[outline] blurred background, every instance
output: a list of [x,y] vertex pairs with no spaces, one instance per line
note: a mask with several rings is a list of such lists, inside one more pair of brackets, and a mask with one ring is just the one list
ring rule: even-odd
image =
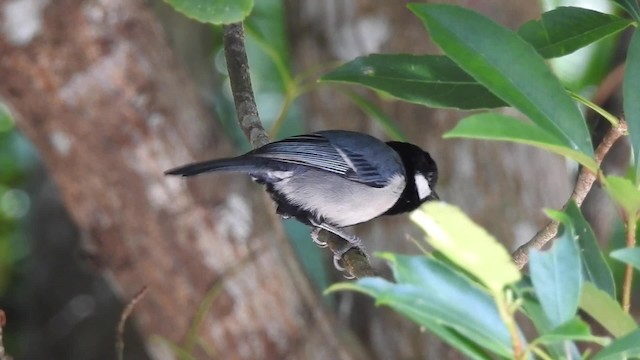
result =
[[[7,313],[4,346],[15,359],[115,359],[116,327],[124,305],[145,285],[149,290],[134,311],[125,331],[125,359],[456,359],[460,356],[419,328],[385,308],[375,308],[370,299],[354,293],[321,295],[326,286],[343,278],[333,270],[329,253],[312,245],[306,226],[275,218],[272,205],[257,185],[236,176],[201,177],[190,181],[163,178],[163,171],[178,164],[245,152],[249,147],[238,127],[225,68],[220,29],[190,21],[159,0],[0,0],[0,308]],[[532,237],[546,222],[542,208],[560,208],[570,195],[577,168],[559,157],[522,145],[441,138],[466,113],[422,107],[394,101],[361,89],[316,82],[320,75],[340,63],[371,53],[438,53],[420,22],[407,10],[404,2],[371,0],[259,0],[245,26],[254,89],[262,121],[274,139],[300,133],[328,129],[357,130],[388,140],[392,128],[431,153],[440,167],[438,191],[442,199],[460,207],[512,250]],[[552,66],[566,86],[620,115],[621,63],[627,35],[603,40],[569,56],[553,60]],[[500,1],[450,1],[473,9],[512,29],[558,5],[582,6],[613,13],[617,10],[608,0],[520,2]],[[354,229],[371,251],[419,252],[410,238],[420,236],[405,216],[380,219]],[[596,187],[583,207],[604,246],[623,241],[622,226],[614,208]],[[607,172],[621,172],[628,160],[626,144],[619,142],[604,163]],[[595,144],[606,130],[606,122],[589,113]],[[358,95],[394,121],[364,111]],[[382,274],[389,273],[383,262],[372,260]]]

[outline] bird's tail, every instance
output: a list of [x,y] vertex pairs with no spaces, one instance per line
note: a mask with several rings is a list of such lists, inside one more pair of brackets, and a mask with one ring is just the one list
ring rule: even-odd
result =
[[258,159],[241,156],[239,157],[213,160],[189,164],[165,171],[165,175],[192,176],[207,172],[221,171],[226,172],[238,172],[249,173],[262,170],[267,166],[266,162],[261,161]]

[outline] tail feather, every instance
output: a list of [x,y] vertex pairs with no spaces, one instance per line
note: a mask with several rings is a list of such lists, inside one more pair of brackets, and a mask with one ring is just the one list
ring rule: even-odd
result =
[[266,164],[263,163],[254,159],[243,157],[238,157],[234,158],[220,159],[188,164],[165,171],[164,175],[192,176],[207,172],[221,171],[228,172],[242,172],[247,173],[255,171],[259,171],[265,169]]

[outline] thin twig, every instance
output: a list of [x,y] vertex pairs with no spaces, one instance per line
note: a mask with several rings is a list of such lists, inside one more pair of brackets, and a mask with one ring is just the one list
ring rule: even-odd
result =
[[[551,221],[530,240],[518,248],[512,255],[513,260],[517,266],[521,269],[526,265],[529,259],[529,251],[532,249],[540,249],[547,243],[557,235],[559,224],[557,221]],[[611,127],[595,151],[595,161],[599,167],[603,159],[613,145],[621,136],[627,132],[627,125],[625,121],[621,119],[618,127]],[[583,167],[581,170],[572,194],[569,201],[573,200],[580,207],[596,179],[598,175]]]
[[[260,120],[251,84],[248,60],[245,47],[243,23],[234,23],[223,27],[223,40],[228,71],[238,119],[240,126],[254,148],[262,146],[269,142],[269,137]],[[346,269],[354,276],[358,278],[374,275],[374,272],[367,258],[360,251],[350,250],[342,256]],[[324,234],[332,250],[344,247],[346,240],[332,234]],[[342,244],[336,247],[330,244]]]
[[118,360],[123,360],[124,344],[124,330],[126,321],[130,316],[133,311],[136,304],[143,298],[147,291],[147,286],[145,286],[140,290],[138,291],[125,307],[122,312],[117,328],[116,335],[116,348],[117,356]]
[[[622,306],[625,312],[629,313],[631,304],[631,293],[633,278],[633,272],[634,270],[633,265],[626,265],[623,286]],[[636,213],[626,213],[627,220],[626,233],[627,233],[626,240],[626,244],[627,248],[631,248],[635,247],[636,241]]]
[[11,359],[13,358],[6,354],[6,352],[3,343],[3,329],[6,324],[6,316],[3,310],[0,309],[0,360],[13,360]]

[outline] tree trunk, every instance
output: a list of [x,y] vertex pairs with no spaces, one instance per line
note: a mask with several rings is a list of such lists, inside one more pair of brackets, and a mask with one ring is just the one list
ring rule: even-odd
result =
[[[152,339],[155,334],[174,344],[182,344],[193,324],[201,324],[195,333],[204,345],[188,350],[198,358],[212,350],[219,359],[346,359],[363,357],[353,342],[344,339],[326,315],[301,272],[268,201],[259,188],[235,177],[223,176],[192,181],[163,177],[163,170],[192,161],[231,154],[227,138],[203,108],[191,80],[184,73],[165,42],[162,31],[149,7],[142,0],[39,0],[27,2],[0,0],[0,9],[4,16],[0,42],[0,95],[8,104],[20,128],[35,144],[57,184],[70,213],[81,230],[89,255],[125,300],[145,286],[150,290],[134,309],[134,317],[152,356],[158,359],[172,358],[169,343]],[[213,304],[200,314],[199,309],[207,295],[213,295]]]

